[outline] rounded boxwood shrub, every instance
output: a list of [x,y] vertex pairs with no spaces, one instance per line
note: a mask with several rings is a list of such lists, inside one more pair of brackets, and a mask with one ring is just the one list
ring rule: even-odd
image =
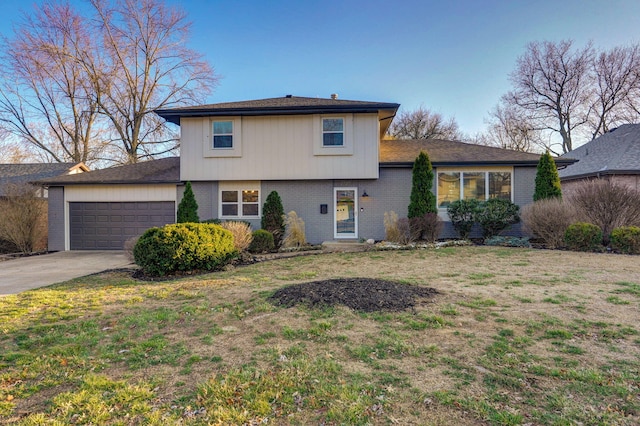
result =
[[160,228],[150,228],[141,236],[134,248],[134,260],[147,275],[162,276],[180,271],[203,270],[209,271],[219,269],[228,263],[237,255],[232,234],[218,225],[201,223],[181,223],[168,225]]
[[616,251],[627,254],[640,254],[640,227],[629,226],[627,227],[618,227],[613,230],[610,237],[611,248]]
[[480,207],[480,203],[475,199],[469,199],[467,200],[458,200],[451,203],[447,206],[447,212],[453,227],[459,234],[461,239],[468,239],[470,233],[474,224],[477,213]]
[[263,229],[259,229],[252,233],[253,239],[247,250],[251,253],[262,253],[271,251],[275,249],[274,237],[272,233],[268,231]]
[[483,230],[483,237],[490,238],[497,235],[509,226],[520,221],[519,212],[519,206],[511,202],[510,200],[494,198],[482,203],[476,214],[475,219],[479,223]]
[[597,251],[601,246],[603,235],[601,229],[596,225],[584,222],[578,222],[569,226],[565,232],[565,244],[570,250],[583,251]]

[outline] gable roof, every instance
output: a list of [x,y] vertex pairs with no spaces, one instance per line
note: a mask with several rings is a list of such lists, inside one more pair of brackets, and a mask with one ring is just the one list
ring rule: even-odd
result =
[[283,97],[235,102],[230,102],[166,109],[159,109],[154,112],[171,123],[180,125],[180,118],[185,117],[237,116],[288,115],[313,114],[356,113],[377,113],[385,128],[394,116],[400,105],[396,103],[344,100],[335,98],[313,98],[288,95]]
[[[380,167],[411,167],[422,149],[427,153],[433,166],[496,165],[537,165],[540,158],[540,154],[529,153],[504,149],[500,148],[454,141],[434,139],[418,140],[382,140],[380,148]],[[556,158],[556,165],[560,167],[574,162],[576,160]]]
[[640,174],[640,124],[625,124],[604,134],[562,156],[570,156],[580,161],[559,172],[561,180],[570,180],[599,175],[626,174]]
[[89,170],[87,166],[82,163],[24,163],[22,164],[0,164],[0,185],[26,183],[33,183],[45,179],[72,174],[80,174]]
[[160,159],[102,169],[80,174],[62,176],[50,179],[44,179],[40,181],[43,184],[51,186],[92,184],[129,184],[160,183],[176,183],[180,182],[180,161],[179,157],[170,157]]

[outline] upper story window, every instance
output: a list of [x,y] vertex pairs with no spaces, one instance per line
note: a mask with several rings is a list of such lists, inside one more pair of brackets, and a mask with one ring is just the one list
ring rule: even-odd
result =
[[323,140],[322,142],[324,147],[331,147],[335,146],[340,147],[344,146],[344,118],[322,118],[322,134]]
[[233,121],[213,121],[213,148],[218,149],[233,148]]
[[489,199],[496,198],[511,200],[512,186],[512,173],[508,171],[444,171],[437,173],[437,197],[438,207],[445,208],[452,202],[462,199],[476,199],[479,201],[485,201]]

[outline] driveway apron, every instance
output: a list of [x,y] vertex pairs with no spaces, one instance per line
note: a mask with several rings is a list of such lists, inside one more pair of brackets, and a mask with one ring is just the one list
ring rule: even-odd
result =
[[121,268],[131,266],[131,262],[126,257],[123,251],[65,251],[60,252],[17,258],[0,262],[0,296],[19,293],[28,290],[38,288],[111,269]]

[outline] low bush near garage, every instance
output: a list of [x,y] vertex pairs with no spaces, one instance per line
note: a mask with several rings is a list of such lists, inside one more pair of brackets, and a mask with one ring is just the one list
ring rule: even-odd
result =
[[219,269],[228,263],[237,255],[232,234],[218,225],[201,223],[182,223],[169,225],[159,228],[150,228],[141,236],[134,248],[134,255],[135,261],[147,275],[162,276],[180,271],[203,270],[214,270]]

